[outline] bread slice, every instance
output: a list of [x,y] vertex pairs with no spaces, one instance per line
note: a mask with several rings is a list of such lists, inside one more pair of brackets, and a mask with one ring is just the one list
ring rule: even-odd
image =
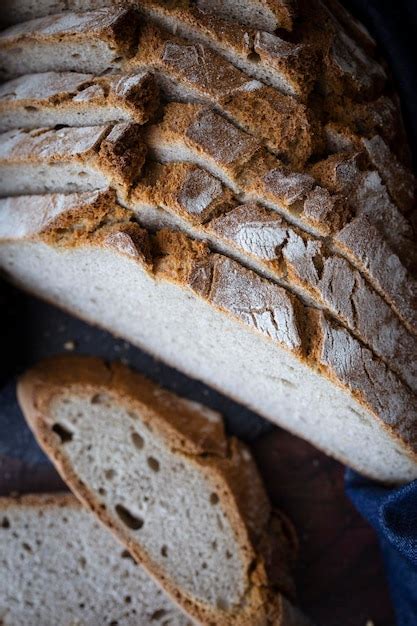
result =
[[29,128],[52,127],[57,125],[80,126],[101,125],[111,122],[123,122],[132,121],[139,124],[145,124],[154,114],[159,104],[159,96],[158,89],[151,74],[146,72],[130,75],[96,77],[92,75],[73,72],[47,72],[20,77],[0,85],[0,132],[16,128]]
[[[1,24],[6,25],[12,25],[38,18],[56,14],[67,11],[90,11],[105,7],[117,6],[122,4],[121,0],[2,0]],[[124,4],[130,4],[130,1],[123,1]]]
[[288,95],[281,94],[277,90],[251,78],[231,64],[210,48],[200,43],[189,42],[173,35],[153,24],[146,24],[141,30],[137,54],[127,61],[124,67],[126,71],[150,70],[155,72],[158,83],[165,95],[170,99],[203,102],[213,106],[234,123],[264,143],[272,152],[284,155],[289,162],[303,164],[309,157],[320,140],[319,126],[316,122],[313,113],[304,105]]
[[196,0],[197,7],[209,10],[232,21],[247,25],[262,30],[273,32],[279,28],[292,30],[294,18],[296,14],[296,4],[294,0],[247,0],[244,4],[235,0]]
[[139,174],[145,159],[146,147],[140,139],[140,125],[125,123],[123,124],[82,127],[65,127],[57,129],[12,130],[0,135],[0,195],[4,196],[31,193],[86,191],[108,186],[111,181],[113,187],[125,191]]
[[[284,557],[294,552],[293,532],[282,517],[273,515],[259,475],[248,449],[238,441],[225,437],[221,415],[205,407],[173,395],[119,364],[109,365],[95,358],[64,356],[46,360],[27,372],[18,383],[19,401],[29,424],[43,449],[48,453],[64,479],[75,493],[118,537],[136,560],[143,565],[180,605],[201,624],[285,625],[282,602],[276,586],[290,593],[293,588],[289,566]],[[273,555],[277,558],[273,570],[271,559]]]
[[254,203],[239,204],[215,177],[194,165],[184,163],[156,164],[149,165],[134,188],[129,203],[141,224],[150,228],[174,227],[186,232],[194,238],[208,241],[213,249],[235,259],[266,277],[300,295],[304,302],[323,308],[345,326],[371,349],[417,393],[417,363],[414,367],[414,358],[417,353],[417,338],[406,329],[392,309],[351,264],[342,257],[329,251],[324,242],[315,239],[291,224],[275,212]]
[[[391,201],[377,172],[359,169],[357,155],[335,155],[315,165],[310,172],[294,172],[275,157],[264,150],[260,143],[213,111],[200,105],[176,103],[170,103],[165,107],[163,120],[146,131],[146,141],[153,157],[161,162],[185,161],[201,166],[220,179],[243,201],[259,203],[283,216],[290,223],[319,239],[326,238],[330,249],[348,258],[353,265],[362,272],[371,285],[393,308],[410,330],[417,330],[415,307],[416,281],[407,271],[406,261],[413,267],[416,257],[416,240],[411,224]],[[350,239],[344,236],[344,228],[348,229],[356,213],[358,220],[373,224],[382,235],[396,265],[405,265],[400,276],[408,275],[410,279],[403,287],[400,298],[390,279],[383,285],[382,278],[386,268],[386,259],[379,256],[378,248],[368,245],[367,240],[360,239],[347,251]]]
[[62,212],[56,222],[50,213],[43,218],[43,207],[28,207],[25,230],[19,212],[10,210],[9,201],[3,201],[1,209],[0,267],[8,278],[25,289],[123,337],[190,376],[201,380],[274,422],[301,436],[365,474],[380,480],[398,482],[410,480],[417,476],[415,424],[417,415],[417,399],[386,366],[348,332],[330,320],[321,312],[303,306],[295,296],[230,259],[210,252],[203,243],[190,241],[184,234],[161,231],[152,237],[129,220],[129,212],[109,207],[105,221],[102,212],[89,211],[90,220],[86,225],[81,217],[85,212],[66,197],[57,199]]
[[156,0],[142,0],[138,9],[144,16],[173,34],[211,48],[248,75],[276,88],[280,92],[303,99],[307,97],[313,85],[317,70],[315,63],[316,58],[309,47],[299,43],[293,43],[283,39],[274,34],[256,30],[255,25],[243,26],[234,19],[232,27],[230,21],[221,19],[219,11],[201,10],[195,6],[174,5],[161,3]]
[[0,549],[2,568],[0,580],[0,621],[5,626],[22,626],[68,624],[119,623],[128,626],[140,625],[149,626],[155,623],[163,623],[175,626],[191,626],[191,620],[181,613],[146,573],[115,540],[73,496],[68,494],[42,494],[12,498],[0,497]]
[[138,16],[134,10],[121,8],[103,9],[87,12],[66,12],[32,20],[10,27],[0,33],[0,76],[11,77],[37,72],[56,71],[73,71],[100,74],[109,70],[115,71],[120,70],[122,60],[134,53],[138,24]]

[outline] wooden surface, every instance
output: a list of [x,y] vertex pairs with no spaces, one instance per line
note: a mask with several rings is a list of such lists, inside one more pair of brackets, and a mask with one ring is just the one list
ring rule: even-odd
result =
[[294,522],[300,536],[300,557],[296,575],[298,586],[299,603],[318,626],[394,626],[394,621],[375,535],[354,509],[343,493],[343,467],[301,440],[271,426],[257,416],[199,384],[162,365],[140,351],[100,330],[88,326],[47,305],[21,294],[5,284],[0,292],[0,307],[6,317],[1,327],[7,330],[2,339],[3,352],[0,399],[0,493],[60,490],[65,488],[53,468],[40,451],[25,424],[15,399],[15,377],[39,358],[63,351],[74,344],[75,351],[100,355],[109,359],[122,359],[174,391],[195,400],[204,402],[224,413],[228,431],[242,438],[251,445],[264,478],[273,504],[283,509]]

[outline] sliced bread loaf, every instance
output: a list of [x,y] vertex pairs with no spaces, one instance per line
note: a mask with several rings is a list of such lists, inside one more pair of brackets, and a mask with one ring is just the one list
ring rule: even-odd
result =
[[182,614],[148,575],[116,541],[72,495],[63,494],[26,495],[19,498],[0,498],[0,561],[1,565],[0,588],[0,621],[5,626],[55,626],[59,624],[121,624],[128,626],[163,624],[175,626],[191,626],[191,620]]
[[277,213],[255,203],[239,204],[215,177],[194,165],[179,162],[166,164],[149,164],[133,191],[128,205],[134,210],[140,223],[149,228],[173,227],[185,231],[194,238],[208,241],[212,248],[229,256],[300,295],[303,301],[325,309],[371,349],[417,393],[417,366],[414,362],[417,351],[417,338],[406,327],[387,303],[349,262],[340,255],[329,251],[324,241],[316,239],[289,223]]
[[[392,202],[377,172],[360,169],[357,155],[347,154],[335,155],[315,164],[309,172],[293,172],[275,157],[265,151],[258,141],[211,110],[196,104],[169,103],[165,108],[163,120],[146,130],[146,140],[152,156],[162,162],[187,161],[201,166],[218,178],[242,200],[249,202],[258,202],[282,215],[290,223],[319,239],[325,238],[329,249],[347,257],[354,266],[361,271],[372,286],[392,307],[411,331],[416,333],[417,311],[415,306],[417,290],[416,281],[407,270],[407,266],[415,266],[417,251],[415,234],[409,221]],[[395,275],[400,284],[396,288],[390,275],[383,284],[383,277],[387,272],[386,257],[381,257],[378,246],[370,245],[367,239],[360,238],[347,250],[351,240],[344,234],[352,229],[354,224],[372,224],[380,234],[375,241],[384,240],[393,264],[403,269]]]
[[124,337],[192,377],[196,377],[311,442],[362,472],[380,480],[399,482],[417,477],[416,436],[417,400],[398,377],[347,331],[330,320],[321,312],[304,306],[290,293],[226,257],[211,253],[203,243],[190,241],[182,233],[162,232],[152,237],[132,222],[128,211],[108,210],[106,220],[101,213],[89,212],[90,221],[84,225],[80,205],[76,211],[68,196],[59,198],[60,218],[51,213],[46,217],[40,204],[30,209],[30,199],[25,199],[28,214],[26,226],[23,230],[21,216],[6,200],[2,204],[0,266],[9,278],[22,287]]
[[66,12],[32,20],[10,27],[0,33],[0,76],[11,77],[37,72],[56,71],[73,71],[100,74],[109,70],[116,71],[120,69],[122,61],[133,54],[136,43],[138,23],[138,16],[134,10],[122,8],[103,9],[87,12]]
[[28,128],[53,127],[57,125],[80,126],[101,125],[111,122],[122,122],[131,121],[142,125],[154,115],[159,103],[158,89],[151,74],[146,72],[130,75],[96,77],[92,75],[73,72],[57,73],[51,72],[22,76],[0,85],[0,132],[16,128]]
[[[232,624],[249,626],[274,624],[280,626],[307,622],[286,620],[283,601],[277,589],[292,594],[293,585],[286,556],[293,558],[294,542],[293,532],[284,519],[273,515],[257,470],[248,449],[238,441],[225,437],[221,415],[205,407],[173,395],[121,365],[108,365],[98,359],[66,356],[53,358],[41,363],[24,375],[18,385],[18,397],[25,415],[39,442],[76,495],[114,532],[138,562],[144,566],[181,606],[199,622],[208,625]],[[276,560],[273,570],[271,559],[274,555]]]
[[47,193],[51,191],[59,191],[63,192],[95,190],[107,186],[111,183],[114,188],[125,192],[139,174],[145,159],[146,147],[140,137],[140,125],[124,123],[121,124],[83,127],[64,127],[57,129],[12,130],[0,135],[0,196],[30,193]]

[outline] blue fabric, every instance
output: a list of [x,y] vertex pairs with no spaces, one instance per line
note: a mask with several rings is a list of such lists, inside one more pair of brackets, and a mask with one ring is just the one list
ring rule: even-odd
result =
[[345,476],[346,491],[352,501],[361,514],[366,518],[375,530],[378,536],[385,564],[392,599],[394,606],[398,626],[417,626],[417,480],[407,485],[396,488],[389,488],[378,485],[348,469]]

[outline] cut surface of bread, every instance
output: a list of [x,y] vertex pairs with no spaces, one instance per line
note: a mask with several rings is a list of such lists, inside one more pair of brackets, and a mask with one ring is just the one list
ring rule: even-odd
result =
[[83,13],[81,6],[79,12],[66,12],[31,20],[10,27],[0,33],[0,76],[11,77],[38,72],[55,71],[73,71],[100,74],[110,69],[116,71],[120,68],[122,61],[133,53],[136,42],[136,33],[138,25],[137,15],[134,10],[123,8],[101,9]]
[[154,625],[191,626],[191,620],[182,614],[142,568],[135,563],[127,551],[95,520],[93,515],[81,506],[74,496],[65,494],[43,494],[12,498],[0,497],[0,561],[2,574],[0,578],[0,621],[5,626],[55,626],[59,624],[122,624],[128,626],[150,626]]
[[0,135],[0,196],[20,195],[26,193],[40,194],[55,191],[65,192],[93,190],[108,186],[111,181],[112,186],[120,190],[127,190],[139,173],[145,159],[146,147],[141,140],[140,126],[128,123],[83,127],[65,127],[57,129],[42,128],[30,130],[11,130]]
[[[292,533],[286,538],[286,522],[273,516],[260,478],[248,449],[238,441],[225,436],[221,416],[208,408],[173,395],[119,364],[107,365],[98,359],[66,356],[46,360],[25,374],[18,384],[18,397],[26,417],[37,438],[73,491],[114,532],[131,553],[187,611],[204,624],[283,624],[282,601],[267,573],[272,555],[291,554],[294,548]],[[288,566],[283,559],[275,565],[281,572],[276,578],[287,590],[293,588]]]
[[146,123],[154,114],[159,103],[158,90],[151,74],[146,72],[130,75],[95,77],[91,75],[72,72],[47,72],[23,76],[0,85],[0,132],[16,128],[28,128],[53,127],[57,125],[78,126],[102,125],[111,122],[125,122],[130,121],[140,124]]
[[91,223],[85,225],[73,203],[65,210],[65,201],[57,203],[61,208],[60,220],[51,214],[43,219],[43,208],[35,221],[35,206],[29,210],[24,230],[20,214],[3,203],[6,219],[1,220],[0,266],[8,278],[24,288],[62,307],[127,339],[189,375],[200,379],[276,423],[303,437],[360,471],[380,480],[399,482],[409,480],[417,475],[417,465],[415,461],[417,401],[395,375],[346,331],[319,312],[304,306],[291,294],[226,257],[209,252],[205,244],[191,241],[181,233],[161,232],[152,238],[129,219],[127,210],[118,216],[108,207],[106,220],[90,211]]

